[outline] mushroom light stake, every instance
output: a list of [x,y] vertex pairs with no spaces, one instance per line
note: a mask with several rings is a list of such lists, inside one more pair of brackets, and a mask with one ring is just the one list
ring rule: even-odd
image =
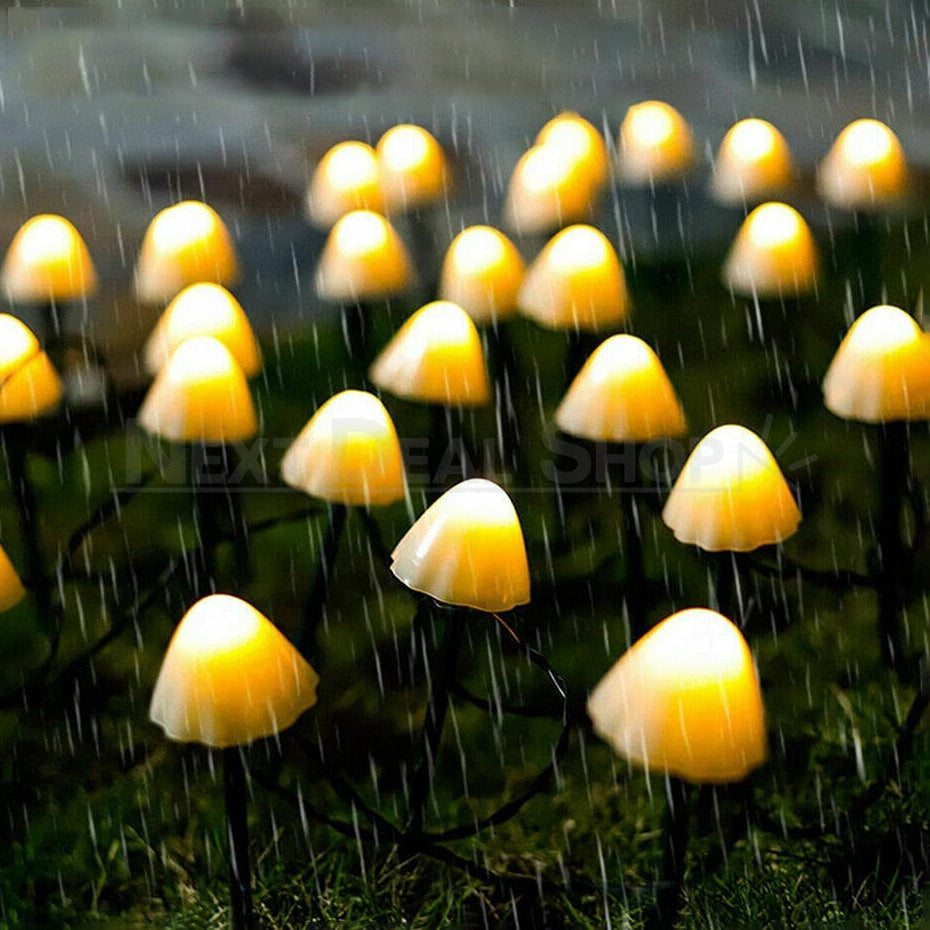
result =
[[316,578],[310,593],[297,642],[301,652],[306,655],[312,645],[312,636],[325,608],[326,595],[349,508],[358,509],[366,516],[369,508],[387,506],[406,497],[406,479],[399,439],[389,413],[378,398],[366,392],[350,390],[339,393],[323,404],[306,425],[285,454],[281,467],[284,483],[330,504],[327,525],[321,541]]
[[7,461],[12,490],[17,504],[26,554],[26,581],[35,591],[41,615],[47,616],[49,608],[50,584],[46,576],[39,538],[39,513],[27,463],[31,423],[57,409],[63,395],[62,384],[48,356],[42,349],[35,335],[21,321],[10,315],[0,314],[0,432]]
[[829,411],[842,418],[880,427],[878,468],[881,494],[878,527],[880,569],[878,589],[881,654],[888,665],[900,665],[904,657],[901,624],[903,588],[906,574],[912,561],[901,535],[902,510],[912,483],[908,422],[930,420],[930,338],[909,314],[896,307],[882,305],[871,308],[856,320],[844,338],[831,363],[823,383],[824,399]]
[[328,229],[347,213],[360,209],[379,211],[384,210],[384,200],[381,188],[380,171],[376,154],[372,147],[362,142],[348,141],[337,144],[326,153],[315,170],[308,190],[306,205],[308,218],[317,227]]
[[376,151],[384,199],[385,210],[388,214],[407,213],[415,257],[428,299],[435,295],[436,276],[438,272],[434,223],[435,207],[446,195],[451,175],[445,152],[432,134],[418,125],[402,124],[390,128],[378,141]]
[[411,260],[403,243],[392,225],[381,215],[369,210],[356,210],[345,215],[334,225],[327,239],[316,271],[315,284],[317,294],[322,300],[342,305],[343,330],[347,348],[356,363],[363,366],[367,363],[367,331],[372,303],[385,300],[411,289],[414,277]]
[[155,304],[170,301],[184,288],[194,283],[210,282],[233,287],[241,277],[240,265],[233,241],[223,221],[211,207],[199,201],[184,201],[158,212],[145,233],[135,270],[136,295],[144,303]]
[[588,354],[590,341],[589,334],[620,329],[629,316],[632,308],[623,269],[615,250],[604,234],[590,226],[578,225],[561,231],[550,240],[529,268],[518,295],[519,312],[544,328],[567,333],[569,341],[566,363],[568,378],[572,377]]
[[778,464],[761,438],[744,427],[732,424],[719,427],[707,434],[691,453],[673,487],[662,514],[663,520],[680,542],[695,545],[704,552],[714,554],[715,576],[714,595],[718,608],[738,615],[741,611],[734,602],[734,583],[738,588],[739,578],[735,553],[749,552],[763,546],[780,543],[794,534],[801,520],[801,514]]
[[[237,494],[230,486],[232,445],[255,437],[258,427],[255,408],[243,370],[228,349],[216,339],[200,336],[184,341],[159,372],[139,411],[138,424],[147,432],[170,442],[193,448],[195,469],[194,482],[195,512],[202,537],[208,584],[216,582],[216,549],[221,541],[221,526],[225,516],[232,524],[240,570],[247,566],[248,556]],[[229,512],[224,514],[223,498]]]
[[868,303],[882,300],[885,276],[882,266],[884,237],[878,224],[880,216],[901,212],[913,192],[909,168],[904,151],[898,138],[888,126],[876,119],[859,119],[846,126],[839,135],[818,169],[817,184],[820,195],[831,207],[854,213],[853,258],[863,290],[863,300]]
[[455,668],[464,607],[497,615],[530,602],[529,568],[522,530],[515,508],[504,490],[489,480],[474,478],[455,485],[428,508],[400,541],[393,552],[391,571],[403,584],[429,598],[428,604],[442,625],[438,661],[432,667],[428,705],[423,737],[425,753],[411,785],[410,821],[415,830],[422,824],[429,787],[441,740]]
[[430,416],[428,497],[443,477],[443,466],[456,450],[466,456],[465,465],[474,464],[473,456],[464,448],[464,431],[459,423],[462,409],[485,405],[491,401],[491,388],[480,338],[474,322],[459,305],[446,301],[436,301],[422,307],[408,319],[372,364],[369,375],[373,384],[395,396],[429,405]]
[[711,188],[714,198],[723,203],[733,205],[751,204],[785,195],[795,184],[797,175],[790,150],[782,134],[769,122],[759,119],[745,119],[732,126],[725,136],[717,152]]
[[232,927],[236,930],[250,930],[254,926],[247,814],[248,791],[243,748],[257,740],[272,736],[293,725],[302,713],[316,704],[317,674],[267,618],[243,600],[219,593],[198,601],[181,620],[170,642],[153,693],[149,717],[174,741],[199,743],[222,751],[230,860],[230,883]]
[[629,762],[666,777],[669,802],[663,844],[663,877],[666,883],[657,893],[657,927],[673,927],[680,909],[689,829],[689,784],[722,784],[741,781],[766,760],[768,754],[763,703],[757,672],[747,643],[735,625],[720,613],[702,608],[690,608],[669,616],[633,645],[607,673],[588,698],[588,711],[596,733]]
[[98,290],[98,277],[88,249],[81,235],[71,222],[59,215],[43,214],[31,218],[17,231],[0,268],[0,289],[8,300],[16,306],[32,306],[46,311],[48,318],[37,321],[45,335],[46,347],[59,365],[63,360],[60,356],[65,346],[64,339],[68,309],[76,302],[85,301]]
[[640,479],[638,463],[642,444],[683,435],[686,430],[686,421],[678,398],[658,357],[646,343],[634,336],[622,334],[610,337],[597,348],[575,378],[555,414],[555,424],[567,435],[614,448],[619,452],[622,470],[619,479],[626,566],[626,594],[630,612],[631,635],[634,640],[645,631],[645,605],[641,596],[646,574],[643,562],[641,522],[636,500]]
[[234,357],[248,379],[260,374],[262,364],[261,351],[251,326],[241,306],[229,291],[220,285],[208,283],[197,283],[186,288],[174,298],[163,313],[145,346],[143,356],[147,371],[154,377],[184,341],[197,336],[209,336],[222,343]]

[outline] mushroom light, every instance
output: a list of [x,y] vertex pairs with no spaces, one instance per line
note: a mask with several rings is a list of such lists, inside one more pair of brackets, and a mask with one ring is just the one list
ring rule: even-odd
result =
[[188,339],[198,336],[212,337],[224,345],[234,357],[247,377],[255,377],[261,370],[261,352],[247,317],[238,301],[223,286],[209,283],[198,283],[185,288],[167,307],[144,347],[144,359],[147,371],[153,375],[157,374],[175,351]]
[[717,153],[712,182],[712,191],[717,200],[730,204],[752,203],[782,195],[794,184],[796,173],[790,149],[781,133],[769,122],[759,119],[745,119],[732,126],[724,138]]
[[660,101],[646,101],[629,108],[622,123],[619,135],[619,174],[625,181],[638,184],[649,184],[669,181],[685,176],[695,163],[695,146],[690,127],[678,111],[668,104]]
[[723,270],[723,282],[734,293],[743,296],[764,298],[799,295],[812,291],[816,286],[819,269],[819,258],[812,234],[807,224],[798,212],[784,203],[771,202],[761,205],[752,211],[742,225],[727,257]]
[[184,201],[159,212],[146,230],[135,270],[136,294],[144,303],[159,303],[169,301],[188,285],[200,282],[210,282],[230,286],[238,282],[241,276],[239,261],[231,236],[219,215],[208,205],[199,201]]
[[448,182],[449,170],[445,154],[436,139],[426,130],[417,125],[403,124],[389,129],[377,143],[376,152],[386,209],[390,212],[410,209],[432,204],[443,197]]
[[360,209],[382,211],[384,206],[378,161],[374,149],[364,142],[348,141],[337,144],[326,153],[315,170],[308,190],[306,203],[308,218],[318,227],[329,228],[347,213]]
[[173,742],[196,742],[223,750],[224,782],[230,852],[230,884],[233,930],[247,930],[254,926],[247,814],[248,790],[242,747],[256,740],[275,735],[294,724],[300,715],[316,703],[317,674],[273,624],[251,605],[235,597],[219,594],[199,600],[180,622],[169,645],[154,689],[149,716]]

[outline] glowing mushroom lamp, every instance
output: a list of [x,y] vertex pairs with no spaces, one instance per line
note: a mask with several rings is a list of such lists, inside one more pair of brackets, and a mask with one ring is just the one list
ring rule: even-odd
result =
[[6,612],[18,604],[25,598],[26,590],[7,554],[0,545],[0,613]]
[[719,608],[734,613],[732,599],[738,571],[735,553],[747,553],[764,546],[779,544],[795,533],[801,520],[801,513],[776,460],[762,439],[746,427],[730,424],[716,428],[704,437],[689,456],[671,491],[661,517],[679,542],[696,546],[705,553],[720,554],[713,557],[716,567],[715,600]]
[[387,300],[410,289],[414,280],[413,266],[406,248],[392,225],[381,214],[368,210],[357,210],[344,215],[333,227],[326,241],[316,270],[315,281],[317,295],[324,301],[341,305],[344,334],[348,351],[361,366],[366,364],[368,318],[373,303]]
[[782,134],[768,121],[753,118],[741,120],[728,130],[717,152],[711,186],[711,191],[716,200],[727,205],[740,205],[756,203],[784,196],[795,184],[797,174],[790,149]]
[[230,486],[235,450],[231,447],[254,438],[258,429],[257,415],[245,375],[239,363],[226,346],[213,337],[197,336],[187,340],[178,347],[158,373],[139,410],[138,423],[146,433],[191,450],[194,473],[195,517],[200,528],[208,585],[216,580],[216,548],[222,540],[222,523],[230,520],[240,572],[247,567],[248,555],[237,495]]
[[55,410],[63,398],[63,385],[48,356],[42,349],[37,338],[25,324],[11,315],[0,314],[0,438],[3,443],[12,490],[18,508],[27,561],[27,581],[36,594],[40,611],[46,612],[51,591],[46,578],[39,536],[39,515],[27,461],[32,425]]
[[912,562],[901,534],[901,515],[912,483],[908,422],[930,420],[930,338],[910,315],[896,307],[882,305],[869,309],[856,320],[842,341],[822,382],[826,407],[839,418],[877,426],[880,431],[877,469],[880,486],[880,515],[877,524],[880,569],[878,590],[880,643],[883,657],[888,665],[899,665],[904,658],[901,623],[904,581]]
[[146,369],[154,377],[183,342],[197,336],[212,337],[224,345],[234,357],[248,379],[260,374],[262,363],[261,351],[248,319],[239,303],[231,293],[219,284],[199,283],[187,287],[172,300],[162,315],[144,347],[143,356]]
[[287,485],[329,503],[327,526],[321,540],[317,571],[297,642],[302,653],[306,654],[311,646],[313,632],[322,615],[339,544],[350,508],[358,511],[364,519],[371,544],[380,549],[381,542],[368,512],[370,508],[387,506],[406,498],[406,476],[400,444],[392,419],[381,401],[370,393],[348,389],[327,400],[316,412],[286,452],[281,465],[282,478]]
[[198,601],[181,620],[168,646],[152,697],[149,717],[173,742],[202,744],[222,751],[230,865],[231,924],[234,930],[251,930],[254,926],[247,813],[248,789],[244,753],[248,744],[277,734],[293,725],[302,714],[317,703],[318,675],[269,620],[244,600],[218,593]]
[[604,138],[592,124],[576,113],[570,112],[562,112],[548,122],[540,131],[535,141],[536,145],[548,146],[561,151],[574,160],[580,170],[580,183],[591,191],[594,197],[607,185],[610,178],[610,158]]
[[811,231],[801,215],[785,203],[769,202],[754,209],[743,223],[728,253],[722,274],[724,284],[734,295],[748,301],[745,310],[751,338],[763,344],[770,355],[776,375],[771,380],[773,394],[778,395],[787,386],[789,393],[794,394],[797,382],[807,381],[797,362],[799,354],[796,342],[800,328],[797,321],[802,315],[802,300],[816,290],[820,268],[819,256]]
[[366,143],[355,141],[338,143],[323,156],[314,173],[307,194],[306,206],[308,218],[317,227],[328,229],[347,213],[360,209],[382,211],[384,207],[378,160],[374,149]]
[[453,683],[464,608],[495,615],[530,602],[530,575],[524,539],[517,513],[506,491],[487,479],[474,478],[455,485],[429,507],[399,542],[393,551],[391,571],[405,586],[425,596],[422,604],[442,623],[439,652],[431,673],[429,702],[424,730],[425,758],[412,779],[410,812],[413,825],[421,825],[430,783],[430,771],[438,752],[449,701],[449,690]]
[[644,341],[631,335],[621,334],[610,337],[595,350],[573,381],[555,413],[555,423],[563,434],[596,444],[599,449],[606,450],[605,462],[620,464],[619,486],[624,538],[623,548],[627,570],[626,580],[631,629],[634,640],[644,631],[644,604],[642,596],[646,574],[644,566],[640,522],[636,493],[640,485],[639,458],[643,444],[683,435],[686,430],[686,422],[680,402],[657,355]]
[[630,184],[655,186],[660,183],[684,178],[691,170],[696,162],[694,139],[689,125],[677,110],[665,102],[652,100],[633,105],[628,109],[620,128],[618,144],[618,169],[621,179]]
[[374,361],[368,376],[375,386],[397,397],[428,405],[430,414],[429,460],[430,472],[429,478],[430,492],[441,480],[445,469],[457,453],[463,455],[465,472],[470,473],[475,459],[464,446],[464,431],[460,422],[463,409],[486,405],[492,399],[491,387],[480,337],[473,321],[461,307],[448,301],[435,301],[420,308],[408,319]]
[[738,628],[722,614],[703,608],[690,608],[666,618],[632,646],[607,673],[592,692],[586,705],[596,733],[627,761],[666,778],[669,802],[664,833],[662,877],[666,880],[657,895],[658,926],[673,927],[679,911],[689,831],[689,784],[723,784],[742,781],[766,761],[768,753],[764,707],[758,676],[749,647]]
[[542,142],[525,151],[517,163],[510,178],[504,209],[504,223],[507,228],[523,236],[544,235],[570,224],[590,220],[599,199],[600,190],[590,183],[590,170],[572,147]]
[[893,131],[886,124],[874,119],[857,119],[844,128],[818,168],[817,185],[819,194],[830,207],[854,213],[854,225],[851,237],[853,250],[852,261],[862,282],[864,302],[876,302],[882,299],[885,274],[882,267],[884,238],[880,224],[880,216],[899,212],[906,207],[913,192],[910,172],[902,145]]
[[139,300],[148,304],[163,304],[173,299],[183,288],[204,281],[233,287],[242,275],[234,243],[222,219],[210,206],[199,201],[184,201],[159,212],[151,222],[145,234],[135,269],[135,288]]
[[439,261],[436,240],[435,215],[437,206],[445,197],[449,186],[451,174],[446,154],[434,136],[420,125],[402,124],[390,128],[377,142],[376,151],[384,200],[384,210],[390,215],[406,213],[413,251],[427,300],[435,296]]
[[528,270],[518,294],[519,312],[544,328],[565,333],[569,339],[566,359],[567,376],[571,379],[592,349],[590,334],[619,330],[631,314],[632,306],[623,269],[612,245],[603,233],[588,225],[576,225],[560,231],[547,243]]
[[[98,290],[98,276],[85,241],[72,223],[64,217],[51,214],[33,216],[18,230],[9,247],[0,270],[0,291],[15,307],[28,307],[38,311],[35,323],[43,337],[46,349],[59,365],[65,366],[67,316],[71,307],[78,303],[85,303]],[[94,358],[93,364],[80,366],[83,370],[75,373],[75,390],[87,376],[104,369],[83,335],[79,354],[82,361],[87,354]]]

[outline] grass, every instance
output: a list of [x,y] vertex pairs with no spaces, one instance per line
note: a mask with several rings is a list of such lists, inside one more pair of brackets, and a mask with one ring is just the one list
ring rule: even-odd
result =
[[[351,521],[313,661],[322,678],[319,705],[280,741],[251,748],[257,905],[267,928],[356,927],[641,927],[656,872],[664,803],[664,782],[630,769],[583,728],[575,732],[554,786],[508,823],[443,848],[475,869],[398,852],[383,835],[358,843],[368,824],[327,782],[305,747],[317,745],[367,802],[397,824],[404,820],[404,765],[414,758],[425,698],[423,664],[410,658],[409,632],[415,601],[371,560],[358,523]],[[910,928],[922,926],[930,786],[930,746],[922,729],[899,772],[887,762],[915,688],[882,668],[876,644],[874,596],[744,576],[750,641],[758,660],[768,710],[773,759],[743,787],[701,791],[695,799],[684,928],[788,927]],[[77,675],[23,709],[12,705],[0,714],[4,811],[0,849],[0,927],[220,927],[225,925],[225,837],[214,759],[203,748],[170,746],[146,720],[147,703],[167,640],[191,593],[182,571],[129,630]],[[633,329],[658,348],[682,397],[694,438],[731,419],[763,432],[799,493],[806,521],[785,550],[805,565],[867,568],[876,496],[872,459],[877,432],[836,421],[807,387],[797,411],[767,385],[765,354],[745,338],[744,308],[719,290],[717,254],[696,261],[693,294],[679,269],[662,275],[642,264],[633,280],[637,309]],[[616,500],[594,489],[569,501],[565,538],[552,494],[516,492],[534,573],[534,601],[519,620],[522,633],[547,655],[580,699],[625,648],[624,565],[617,551]],[[76,562],[96,574],[65,586],[66,628],[56,669],[83,651],[194,537],[188,493],[171,485],[169,474],[127,505],[80,549]],[[430,830],[473,820],[520,793],[549,761],[559,728],[553,721],[508,717],[500,721],[458,701],[441,757],[430,812]],[[49,556],[99,501],[149,463],[150,447],[100,428],[70,455],[33,458]],[[317,405],[342,386],[340,333],[322,326],[314,335],[284,342],[257,388],[267,437],[292,438]],[[268,528],[253,540],[253,578],[237,578],[231,550],[220,555],[224,587],[242,593],[291,632],[310,587],[321,517]],[[707,600],[707,565],[646,510],[643,517],[650,619]],[[540,672],[503,648],[495,625],[470,617],[459,674],[474,693],[500,691],[512,702],[553,700]],[[517,321],[511,330],[526,371],[532,358],[545,376],[526,385],[520,412],[526,460],[537,464],[550,455],[545,428],[562,388],[562,338]],[[843,281],[833,273],[816,302],[796,321],[797,349],[816,383],[845,329]],[[52,624],[27,604],[2,618],[0,674],[7,692],[43,660]],[[257,490],[243,497],[252,522],[307,507],[300,495]],[[288,792],[350,828],[344,837],[262,787],[283,757],[279,780]],[[919,583],[909,604],[909,643],[914,656],[925,651],[929,612]],[[402,437],[424,434],[426,414],[411,404],[387,400]],[[377,514],[385,540],[399,539],[412,514],[403,504]],[[20,558],[8,494],[0,507],[2,541],[17,562]],[[924,476],[930,463],[926,425],[914,427],[914,473]],[[908,306],[925,270],[915,260],[904,276],[911,292],[890,295]],[[410,310],[399,306],[376,323],[378,345]],[[493,414],[481,411],[470,421],[477,437],[494,438]],[[283,448],[270,440],[265,452],[272,483]],[[855,799],[880,780],[887,784],[861,812]],[[838,234],[836,267],[851,260],[852,246]],[[927,577],[927,549],[915,560],[915,578]],[[485,869],[523,881],[488,881]],[[542,487],[540,466],[532,466],[531,480]]]

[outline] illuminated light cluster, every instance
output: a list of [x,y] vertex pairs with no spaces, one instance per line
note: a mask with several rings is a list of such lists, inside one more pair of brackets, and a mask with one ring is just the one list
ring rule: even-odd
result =
[[930,338],[910,315],[897,307],[883,305],[870,308],[856,320],[844,338],[828,369],[823,385],[826,406],[839,417],[866,422],[930,419]]
[[730,620],[715,611],[692,607],[669,616],[638,641],[615,664],[591,693],[587,707],[596,732],[621,756],[657,774],[675,776],[697,783],[728,783],[742,780],[768,757],[764,704],[752,654],[742,634]]
[[492,481],[476,478],[461,482],[442,495],[416,522],[398,544],[393,553],[391,570],[397,578],[411,589],[428,595],[439,602],[490,612],[506,611],[530,601],[530,578],[524,539],[518,516],[508,494]]
[[750,551],[765,545],[781,542],[794,534],[801,520],[801,514],[778,464],[761,438],[743,426],[725,425],[713,430],[695,447],[673,487],[662,514],[663,520],[680,542],[695,545],[706,551]]
[[386,506],[406,496],[405,470],[399,440],[391,417],[380,400],[368,392],[347,389],[325,402],[305,426],[284,456],[281,467],[283,479],[288,485],[330,502],[353,506]]
[[448,301],[436,301],[423,306],[407,320],[372,364],[369,374],[372,383],[396,396],[421,402],[455,406],[476,406],[486,404],[491,399],[491,387],[480,337],[473,321],[461,307]]
[[598,331],[617,327],[630,315],[631,305],[623,270],[613,246],[600,230],[584,225],[576,225],[558,233],[549,241],[529,268],[518,295],[519,312],[548,329]]

